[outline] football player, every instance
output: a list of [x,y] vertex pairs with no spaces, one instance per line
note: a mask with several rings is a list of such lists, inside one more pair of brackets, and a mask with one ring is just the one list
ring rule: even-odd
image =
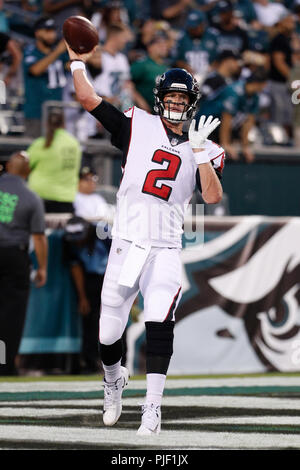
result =
[[100,335],[100,348],[104,371],[104,424],[111,427],[118,421],[122,409],[121,394],[128,381],[128,369],[121,367],[122,345],[121,338],[127,323],[131,307],[139,291],[143,295],[146,336],[146,358],[147,390],[145,403],[142,408],[142,421],[137,435],[149,435],[159,433],[161,424],[161,403],[168,368],[173,349],[173,333],[176,309],[181,298],[181,264],[180,257],[182,229],[185,206],[191,198],[195,187],[196,175],[199,177],[203,199],[208,203],[218,203],[222,197],[222,188],[218,176],[223,166],[224,150],[206,138],[220,123],[218,119],[201,117],[197,130],[193,119],[188,132],[183,132],[183,123],[193,117],[200,94],[198,84],[191,74],[183,69],[171,69],[158,78],[154,91],[156,116],[134,107],[123,113],[97,95],[86,77],[85,63],[91,54],[78,55],[68,48],[76,94],[81,105],[103,124],[111,134],[113,144],[123,151],[123,176],[117,196],[117,210],[112,232],[112,243],[101,296]]

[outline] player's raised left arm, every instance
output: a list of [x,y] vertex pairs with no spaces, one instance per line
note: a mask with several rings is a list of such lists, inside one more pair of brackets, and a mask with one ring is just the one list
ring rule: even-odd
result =
[[198,165],[200,177],[201,186],[202,190],[202,197],[204,201],[208,204],[215,204],[221,201],[223,196],[223,190],[220,182],[213,167],[210,163],[207,163]]
[[221,184],[211,163],[208,151],[205,148],[204,143],[209,135],[220,123],[219,119],[214,119],[211,115],[206,120],[205,116],[201,116],[198,126],[198,130],[195,129],[196,122],[193,120],[190,126],[189,133],[189,140],[194,154],[195,160],[198,165],[199,172],[202,191],[202,196],[205,202],[209,204],[216,204],[222,200],[223,192]]
[[81,105],[88,111],[91,111],[97,107],[101,103],[102,99],[100,96],[98,96],[89,80],[88,80],[85,69],[85,64],[87,61],[93,54],[97,46],[90,52],[86,54],[78,54],[73,51],[65,41],[71,62],[71,66],[70,66],[73,77],[74,84],[76,96]]

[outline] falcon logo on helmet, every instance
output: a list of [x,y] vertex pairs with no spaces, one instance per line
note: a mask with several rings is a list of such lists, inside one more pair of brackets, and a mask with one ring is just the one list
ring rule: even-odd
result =
[[[185,69],[175,68],[168,71],[156,79],[156,85],[153,90],[155,99],[154,111],[171,122],[176,122],[185,121],[192,118],[195,114],[198,101],[201,95],[199,86],[195,78],[188,72]],[[174,91],[177,92],[186,93],[189,98],[189,104],[185,104],[182,112],[171,111],[169,107],[167,108],[163,102],[163,99],[166,94]]]

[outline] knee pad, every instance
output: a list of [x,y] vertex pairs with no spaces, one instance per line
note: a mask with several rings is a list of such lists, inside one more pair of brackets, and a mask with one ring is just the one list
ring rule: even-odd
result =
[[101,304],[104,305],[111,307],[119,307],[123,304],[124,300],[124,298],[122,295],[122,289],[117,283],[117,282],[109,279],[105,279],[107,280],[103,286],[101,296]]
[[100,318],[99,337],[100,343],[104,345],[111,345],[121,338],[123,331],[122,322],[119,318],[105,314],[101,314]]
[[156,322],[145,322],[146,332],[146,351],[147,355],[169,357],[171,357],[173,353],[174,321],[167,321],[162,323]]
[[109,268],[105,274],[104,281],[101,294],[101,303],[108,306],[113,307],[120,307],[124,303],[131,293],[130,288],[119,285],[118,282],[121,267],[118,265],[110,264]]
[[103,364],[107,366],[115,364],[122,358],[123,349],[122,340],[120,339],[113,344],[109,345],[101,344],[101,341],[100,344],[100,356],[103,363]]

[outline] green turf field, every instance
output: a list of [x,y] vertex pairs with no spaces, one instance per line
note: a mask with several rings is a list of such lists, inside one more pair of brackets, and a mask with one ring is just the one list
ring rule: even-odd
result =
[[140,376],[130,380],[128,388],[124,391],[123,412],[119,421],[113,428],[105,428],[102,423],[103,390],[101,377],[69,377],[13,378],[0,380],[0,449],[105,449],[109,450],[126,449],[300,449],[300,374],[252,374],[246,375],[203,376],[168,378],[162,407],[162,431],[160,435],[148,438],[135,436],[140,423],[140,406],[145,395],[145,378]]

